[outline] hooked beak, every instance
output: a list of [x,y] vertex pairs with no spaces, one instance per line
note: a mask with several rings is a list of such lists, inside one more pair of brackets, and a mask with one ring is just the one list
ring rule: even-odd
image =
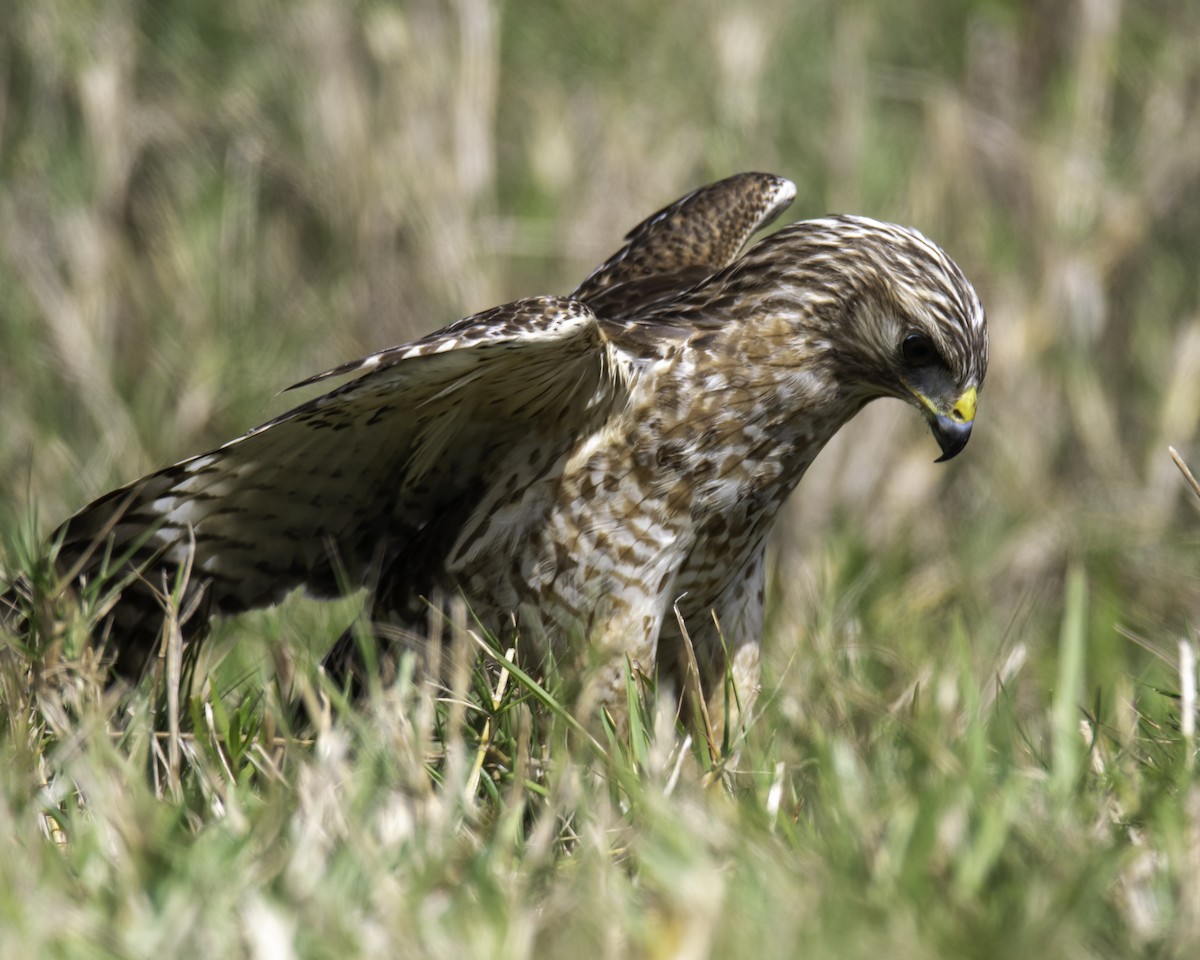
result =
[[950,459],[957,455],[966,445],[970,437],[973,422],[960,423],[947,416],[938,416],[931,419],[930,427],[942,451],[942,455],[934,462],[942,462]]
[[948,413],[941,412],[931,403],[925,402],[927,414],[931,429],[941,448],[943,454],[934,462],[943,462],[956,456],[966,445],[970,437],[976,408],[977,392],[976,387],[970,387],[955,402]]
[[970,437],[976,410],[977,388],[972,386],[967,389],[951,404],[945,399],[932,399],[943,394],[939,383],[919,384],[906,381],[906,385],[917,404],[924,412],[931,429],[943,453],[935,462],[943,462],[956,456],[966,445]]

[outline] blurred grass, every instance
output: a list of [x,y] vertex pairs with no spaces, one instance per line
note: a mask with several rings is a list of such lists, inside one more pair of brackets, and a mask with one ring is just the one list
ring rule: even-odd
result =
[[[0,527],[27,542],[109,487],[237,434],[289,404],[276,392],[309,373],[518,295],[569,290],[640,218],[693,186],[740,169],[768,169],[797,181],[796,217],[839,209],[915,225],[946,248],[978,287],[992,323],[992,364],[971,449],[942,468],[918,418],[898,405],[877,404],[834,441],[804,481],[777,540],[765,702],[726,794],[686,765],[669,790],[676,734],[647,717],[661,756],[618,777],[538,711],[525,734],[514,705],[504,737],[542,766],[530,793],[495,759],[498,794],[431,785],[420,749],[434,706],[403,686],[306,746],[270,741],[277,673],[333,637],[350,614],[303,603],[222,625],[214,648],[238,650],[221,679],[195,693],[197,746],[169,791],[148,705],[123,709],[121,740],[106,731],[111,705],[82,668],[28,683],[27,663],[11,644],[2,657],[0,955],[555,955],[580,950],[607,956],[897,955],[1189,956],[1200,939],[1200,801],[1179,729],[1177,642],[1200,616],[1197,506],[1165,453],[1169,442],[1200,462],[1200,12],[1192,2],[742,2],[498,5],[488,0],[207,4],[9,0],[0,37]],[[253,747],[239,769],[227,754],[243,723]]]

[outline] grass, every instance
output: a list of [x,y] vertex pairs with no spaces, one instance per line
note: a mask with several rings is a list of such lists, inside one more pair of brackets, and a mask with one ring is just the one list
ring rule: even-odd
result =
[[[1001,672],[980,678],[966,630],[951,630],[944,649],[898,669],[884,651],[816,641],[804,659],[775,675],[729,767],[713,767],[700,734],[681,727],[668,703],[636,704],[629,738],[596,741],[583,732],[561,695],[522,674],[471,669],[472,643],[450,637],[460,663],[449,689],[413,682],[411,668],[351,710],[309,665],[293,664],[288,677],[307,708],[297,728],[270,652],[273,630],[239,637],[262,650],[253,676],[230,679],[218,667],[199,691],[185,689],[174,721],[148,684],[119,697],[76,659],[51,668],[10,648],[0,664],[5,712],[3,797],[4,949],[11,955],[114,956],[539,955],[666,956],[792,956],[799,945],[818,956],[901,955],[1186,955],[1196,945],[1195,872],[1200,849],[1200,798],[1192,767],[1194,733],[1181,731],[1176,679],[1163,669],[1130,683],[1128,701],[1081,706],[1089,599],[1084,573],[1071,574],[1055,654],[1058,683],[1040,710],[1022,709],[1012,692],[1028,662],[1016,647]],[[838,633],[840,593],[818,597],[820,630]]]
[[71,509],[144,472],[223,441],[284,408],[277,391],[308,374],[518,295],[570,290],[639,218],[695,185],[739,169],[771,169],[798,182],[797,217],[843,209],[916,225],[946,248],[978,287],[992,323],[992,363],[971,448],[940,468],[917,416],[881,403],[844,430],[805,478],[775,539],[763,696],[738,751],[717,774],[701,731],[675,723],[669,704],[640,705],[629,738],[588,740],[571,726],[579,707],[556,682],[462,669],[448,691],[399,679],[344,710],[313,664],[355,614],[355,600],[328,607],[301,601],[219,624],[190,685],[169,672],[120,697],[100,682],[88,652],[100,589],[80,606],[41,604],[31,630],[4,633],[0,669],[0,956],[960,956],[1194,956],[1200,935],[1200,798],[1195,771],[1193,631],[1200,609],[1197,502],[1166,453],[1171,443],[1195,466],[1200,418],[1200,117],[1193,3],[959,4],[926,0],[894,10],[867,3],[544,4],[339,2],[133,5],[16,0],[0,35],[0,532],[0,580],[23,572],[48,593],[44,537]]

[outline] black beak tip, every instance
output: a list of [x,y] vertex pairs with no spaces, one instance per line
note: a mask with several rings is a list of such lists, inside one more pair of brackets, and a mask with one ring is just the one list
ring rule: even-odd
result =
[[956,421],[946,416],[937,416],[931,420],[931,429],[941,448],[943,454],[934,462],[944,462],[956,456],[966,445],[970,437],[973,423]]

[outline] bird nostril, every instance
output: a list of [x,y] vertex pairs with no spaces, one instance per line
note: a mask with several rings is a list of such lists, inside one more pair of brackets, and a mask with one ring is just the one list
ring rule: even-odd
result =
[[955,423],[964,424],[972,422],[975,417],[977,392],[972,386],[957,399],[950,412],[950,417]]

